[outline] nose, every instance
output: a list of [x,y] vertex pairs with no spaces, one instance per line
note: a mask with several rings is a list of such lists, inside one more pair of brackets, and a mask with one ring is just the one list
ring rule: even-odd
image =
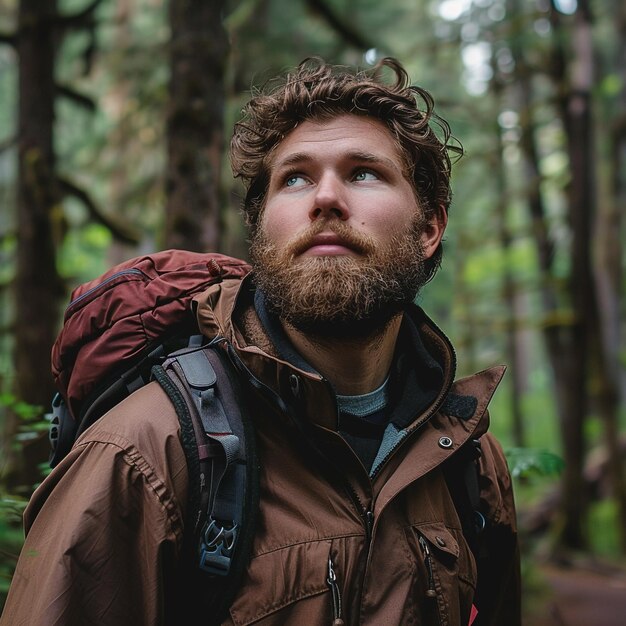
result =
[[309,212],[309,216],[312,221],[322,218],[328,219],[333,217],[344,221],[349,218],[349,211],[344,189],[341,181],[337,175],[333,173],[328,173],[321,178],[317,185],[313,199],[313,204]]

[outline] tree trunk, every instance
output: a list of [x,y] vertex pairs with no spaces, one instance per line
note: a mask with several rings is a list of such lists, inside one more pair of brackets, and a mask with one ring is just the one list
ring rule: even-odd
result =
[[566,323],[559,311],[559,303],[562,299],[557,289],[553,274],[554,244],[548,230],[544,200],[541,191],[541,176],[539,166],[539,152],[535,135],[533,112],[533,85],[530,71],[526,63],[522,44],[524,33],[524,26],[518,0],[511,0],[509,6],[510,22],[517,27],[510,37],[511,52],[515,62],[515,72],[514,91],[512,100],[518,104],[521,149],[527,204],[531,222],[532,233],[536,244],[539,269],[539,288],[543,313],[542,332],[548,358],[553,376],[558,415],[564,415],[568,388],[568,383],[564,374],[567,358],[563,351],[568,331]]
[[478,364],[476,338],[481,335],[477,330],[477,322],[474,314],[475,308],[470,291],[467,287],[466,282],[463,278],[466,261],[468,257],[468,251],[471,247],[471,243],[463,233],[459,233],[454,260],[454,270],[453,274],[455,278],[454,292],[455,296],[455,316],[458,320],[459,334],[456,343],[457,349],[464,354],[462,369],[457,373],[462,376],[479,369]]
[[496,176],[500,182],[498,184],[501,188],[499,192],[500,198],[498,205],[498,227],[500,243],[504,257],[503,280],[502,290],[507,313],[505,322],[507,341],[507,350],[511,366],[511,390],[510,403],[512,418],[512,440],[516,446],[522,447],[526,444],[525,428],[521,401],[524,387],[524,377],[525,371],[519,344],[519,338],[517,313],[519,309],[518,298],[515,281],[511,271],[510,263],[511,253],[511,237],[506,219],[507,207],[507,199],[504,178],[504,169],[500,155]]
[[[571,180],[568,191],[569,214],[572,239],[570,254],[570,273],[569,290],[571,295],[573,319],[570,331],[570,351],[567,367],[569,390],[566,396],[566,409],[561,421],[561,429],[564,446],[565,468],[563,480],[563,504],[564,522],[560,536],[565,547],[577,549],[584,548],[586,541],[582,514],[586,507],[584,492],[580,487],[585,453],[583,425],[588,409],[588,386],[590,345],[597,308],[593,280],[591,241],[595,207],[595,179],[593,130],[591,108],[591,90],[593,82],[593,54],[590,11],[586,0],[580,0],[574,19],[571,55],[564,55],[562,50],[557,51],[561,72],[555,75],[557,85],[568,87],[560,92],[565,96],[560,99],[561,113],[565,129],[570,165]],[[556,10],[552,8],[556,39],[564,34]],[[569,66],[563,61],[571,58]],[[569,82],[566,72],[569,68]]]
[[[622,396],[620,378],[622,371],[620,360],[621,339],[620,300],[623,252],[621,234],[623,227],[621,215],[626,206],[623,157],[626,147],[626,93],[622,91],[621,105],[611,129],[611,153],[610,168],[612,173],[606,201],[599,207],[596,232],[597,252],[597,271],[595,277],[598,319],[594,320],[594,353],[597,369],[594,381],[598,411],[604,423],[605,443],[608,453],[609,473],[612,492],[617,504],[619,533],[622,552],[626,554],[626,478],[624,462],[620,448],[619,409]],[[616,7],[616,27],[618,47],[614,69],[626,80],[626,6]]]
[[[126,128],[122,113],[130,96],[129,79],[118,77],[107,96],[109,106],[115,113],[117,131],[110,142],[116,153],[126,154],[136,139],[133,133]],[[137,4],[134,0],[116,0],[113,20],[116,25],[114,40],[115,49],[119,51],[129,51],[133,38],[131,24],[138,9]],[[117,214],[123,214],[126,202],[125,198],[133,175],[121,161],[112,171],[109,180],[108,198],[109,205],[115,208]],[[107,252],[107,264],[112,267],[144,251],[137,252],[137,248],[114,238],[111,243]],[[146,251],[152,249],[148,247]]]
[[[55,48],[52,21],[56,14],[56,1],[20,0],[17,45],[19,61],[19,140],[17,246],[17,264],[15,282],[15,391],[20,400],[47,408],[54,393],[53,381],[50,372],[50,350],[55,337],[60,303],[63,292],[62,285],[56,269],[55,247],[53,235],[58,214],[60,196],[56,179],[53,140],[54,96],[54,66]],[[22,470],[16,484],[29,484],[34,481],[36,464],[46,460],[47,441],[29,446],[21,458]],[[14,422],[9,425],[9,432],[15,432],[18,425]]]
[[[556,8],[551,7],[551,20],[557,42],[548,63],[555,93],[561,94],[558,111],[565,127],[572,182],[568,191],[570,228],[572,235],[570,254],[570,274],[565,295],[558,293],[553,273],[553,245],[546,224],[546,215],[540,184],[539,162],[532,111],[533,86],[522,43],[522,12],[519,0],[511,0],[509,6],[512,22],[519,26],[511,38],[511,49],[516,66],[517,99],[520,107],[521,147],[524,159],[528,193],[528,202],[538,254],[541,277],[541,292],[544,315],[543,333],[548,357],[554,377],[555,392],[561,430],[565,468],[562,480],[562,505],[559,544],[567,548],[584,548],[586,544],[585,523],[587,504],[583,478],[584,448],[584,422],[588,407],[587,381],[590,334],[590,312],[594,312],[594,300],[591,264],[590,241],[594,205],[591,110],[589,40],[588,22],[581,18],[583,2],[579,5],[574,50],[576,61],[570,85],[562,31]],[[569,308],[571,315],[563,314]]]
[[[606,220],[607,232],[611,234],[610,241],[606,249],[602,247],[604,262],[607,269],[611,303],[607,308],[608,313],[606,346],[612,363],[615,363],[615,370],[617,378],[618,394],[622,400],[626,399],[626,368],[620,366],[620,351],[623,347],[623,337],[620,331],[621,320],[620,295],[623,277],[622,262],[624,251],[624,231],[626,223],[623,217],[626,213],[626,89],[622,88],[617,104],[612,126],[610,130],[612,139],[611,146],[611,196],[612,200]],[[617,49],[614,64],[615,71],[621,77],[622,85],[626,85],[626,4],[620,0],[615,0],[614,16],[615,15]]]
[[167,202],[164,243],[166,247],[183,248],[196,251],[217,251],[219,246],[220,220],[220,176],[223,142],[224,78],[228,47],[227,36],[222,23],[224,2],[219,0],[208,2],[191,2],[187,0],[169,0],[169,15],[171,30],[170,57],[170,105],[167,122],[167,139],[168,159],[166,179]]
[[559,310],[562,294],[558,293],[558,287],[553,274],[554,244],[548,230],[545,205],[541,190],[541,176],[539,166],[539,152],[535,135],[533,112],[533,84],[522,51],[514,40],[511,47],[516,66],[516,75],[514,101],[518,103],[519,121],[521,135],[520,139],[526,194],[526,201],[530,215],[532,232],[536,244],[539,270],[539,288],[543,312],[542,332],[546,348],[546,352],[553,376],[558,415],[564,415],[568,388],[568,382],[564,374],[567,357],[564,352],[565,344],[568,333],[567,324]]
[[[520,349],[517,313],[519,309],[519,300],[510,262],[512,237],[508,226],[507,209],[509,202],[509,195],[507,191],[506,169],[503,158],[503,139],[500,125],[496,123],[493,134],[497,141],[497,145],[494,150],[495,160],[494,175],[497,197],[496,214],[498,234],[503,256],[502,289],[506,313],[505,323],[508,359],[511,364],[511,384],[510,403],[512,418],[512,439],[515,445],[519,447],[524,446],[526,441],[522,407],[521,402],[524,388],[525,372],[525,366]],[[499,81],[494,62],[494,78],[491,84],[496,101],[501,104],[504,85]]]

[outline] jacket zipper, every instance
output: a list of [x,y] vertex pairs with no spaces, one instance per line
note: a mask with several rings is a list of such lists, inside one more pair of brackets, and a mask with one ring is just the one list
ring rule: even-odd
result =
[[[289,408],[282,398],[268,386],[256,378],[243,362],[230,343],[224,337],[216,337],[211,343],[217,343],[224,342],[228,353],[236,367],[247,377],[250,384],[278,406],[279,410],[283,411],[287,416],[291,414]],[[363,522],[366,531],[367,547],[369,552],[369,540],[370,542],[373,523],[373,514],[368,508],[363,505],[356,492],[348,480],[343,481],[349,498]],[[311,450],[326,463],[329,462],[325,455],[314,445],[310,443]]]
[[425,595],[430,598],[436,598],[436,592],[435,588],[431,553],[427,542],[421,534],[418,539],[424,558],[424,560],[428,575],[428,588]]
[[415,432],[425,424],[436,412],[440,408],[449,392],[454,382],[454,374],[456,370],[456,366],[457,362],[456,355],[454,348],[446,336],[436,324],[432,320],[428,319],[433,328],[437,331],[448,347],[452,362],[450,369],[452,373],[447,383],[440,393],[437,399],[433,404],[428,412],[424,415],[420,421],[410,433],[396,443],[380,462],[372,473],[370,477],[373,480],[380,470],[397,449],[401,445]]
[[443,403],[454,382],[452,378],[442,390],[436,402],[431,407],[429,411],[425,414],[417,425],[391,448],[385,456],[378,464],[374,471],[371,474],[370,478],[373,480],[392,455],[396,452],[396,450],[420,429],[423,425],[427,423],[432,416],[437,412]]
[[[256,378],[243,362],[230,343],[223,336],[215,339],[216,342],[224,341],[228,352],[235,365],[242,373],[246,375],[249,381],[258,391],[262,393],[276,404],[285,414],[290,415],[290,411],[288,407],[281,397],[265,384]],[[362,520],[366,534],[365,554],[366,564],[369,558],[370,545],[374,520],[374,514],[368,507],[364,506],[350,482],[348,480],[344,480],[345,489],[352,503]],[[328,462],[325,456],[321,451],[311,444],[310,445],[314,452],[324,460],[324,462]],[[342,626],[344,623],[340,617],[335,619],[333,626]],[[364,567],[364,572],[360,587],[361,594],[362,593],[366,572]],[[332,561],[329,558],[329,575],[328,580],[331,580]],[[333,579],[335,582],[336,592],[339,593],[335,578]],[[334,592],[333,590],[333,604],[334,602]],[[331,591],[334,589],[331,585]],[[332,572],[334,577],[334,569]]]
[[374,520],[374,514],[368,507],[364,506],[349,481],[345,481],[346,489],[350,499],[360,515],[365,529],[365,543],[363,555],[365,562],[363,569],[363,574],[358,589],[358,597],[357,606],[360,606],[362,598],[365,580],[367,575],[367,566],[369,559]]
[[344,621],[342,617],[342,600],[341,595],[337,581],[337,577],[335,572],[331,555],[329,555],[328,562],[328,570],[327,583],[331,591],[332,597],[333,621],[331,626],[344,626]]
[[430,549],[428,541],[424,537],[424,536],[418,533],[418,541],[424,557],[424,561],[427,572],[428,582],[428,587],[425,594],[428,599],[435,602],[437,610],[438,620],[440,624],[442,623],[441,610],[438,599],[435,584],[433,563]]
[[374,520],[374,513],[369,509],[365,511],[366,533],[367,542],[369,551],[369,544],[371,540],[372,535],[372,531]]

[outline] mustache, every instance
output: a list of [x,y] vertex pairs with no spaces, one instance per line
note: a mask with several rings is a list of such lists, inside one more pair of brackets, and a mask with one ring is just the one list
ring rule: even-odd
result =
[[369,236],[358,232],[343,222],[336,220],[322,220],[315,222],[302,233],[295,238],[287,247],[287,252],[293,257],[300,255],[312,246],[315,242],[315,238],[322,233],[332,233],[341,239],[342,244],[360,254],[366,255],[372,253],[375,248],[375,241]]

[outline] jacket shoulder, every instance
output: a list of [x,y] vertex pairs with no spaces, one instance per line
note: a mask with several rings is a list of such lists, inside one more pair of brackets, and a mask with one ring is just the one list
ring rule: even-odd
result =
[[151,383],[135,392],[94,423],[77,441],[71,450],[44,480],[32,496],[24,516],[26,535],[5,607],[7,624],[95,624],[119,626],[162,623],[162,598],[160,594],[164,578],[177,559],[182,544],[188,484],[185,456],[179,439],[177,418],[169,399],[157,384]]
[[180,435],[180,425],[174,406],[165,392],[157,382],[151,382],[130,395],[95,422],[77,441],[74,447],[78,450],[99,444],[104,444],[115,447],[125,458],[144,474],[149,483],[160,485],[164,493],[180,505],[186,503],[188,484],[187,462]]
[[[188,493],[188,477],[186,459],[180,436],[180,428],[175,410],[167,395],[156,382],[152,382],[134,392],[100,418],[79,437],[70,451],[36,490],[25,513],[25,522],[27,529],[52,492],[65,494],[74,489],[77,480],[88,489],[105,490],[110,496],[114,493],[120,474],[129,471],[144,485],[142,497],[147,501],[155,499],[173,524],[177,535],[181,532],[183,515]],[[139,483],[132,478],[133,489],[139,488]]]
[[78,438],[75,447],[82,446],[95,441],[114,441],[123,447],[131,446],[137,448],[145,457],[159,461],[164,453],[174,453],[176,447],[170,449],[172,443],[179,438],[180,425],[173,405],[168,396],[158,383],[152,382],[133,393],[118,404],[100,418]]

